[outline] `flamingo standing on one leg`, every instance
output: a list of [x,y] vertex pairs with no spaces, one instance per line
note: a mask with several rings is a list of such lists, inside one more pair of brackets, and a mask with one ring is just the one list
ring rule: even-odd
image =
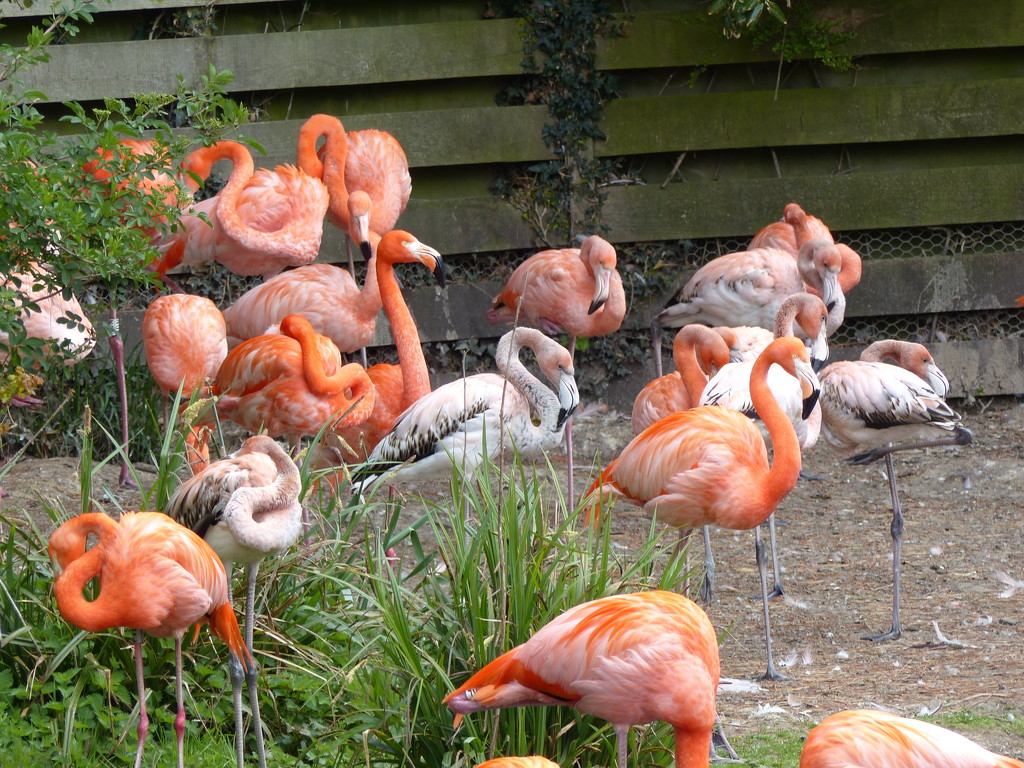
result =
[[716,715],[716,694],[719,678],[719,656],[715,631],[705,612],[687,598],[665,590],[612,596],[580,604],[551,621],[525,642],[493,660],[443,700],[456,714],[456,727],[464,714],[485,710],[528,705],[565,705],[612,722],[618,740],[618,768],[626,768],[629,726],[663,719],[673,726],[675,743],[675,764],[680,768],[707,767]]
[[278,332],[280,321],[289,314],[300,314],[308,320],[316,332],[328,337],[335,343],[343,355],[351,354],[369,344],[375,332],[377,316],[382,305],[374,259],[367,263],[366,279],[361,291],[349,272],[331,264],[311,264],[281,273],[246,292],[224,311],[229,347],[233,347],[242,341],[259,335]]
[[[542,251],[528,258],[516,268],[493,303],[487,319],[493,324],[520,322],[537,327],[549,334],[566,332],[569,336],[568,349],[574,359],[576,338],[604,335],[616,332],[620,327],[626,312],[625,296],[614,247],[601,237],[593,235],[583,240],[580,248],[555,249]],[[570,419],[566,425],[567,483],[567,499],[574,500],[573,463]]]
[[811,730],[806,739],[801,754],[799,768],[850,768],[856,766],[873,766],[889,768],[1024,768],[1024,762],[990,752],[962,735],[934,724],[901,717],[887,712],[874,710],[846,710],[829,716]]
[[332,430],[327,436],[327,441],[343,462],[350,463],[364,459],[392,428],[400,414],[431,391],[429,374],[414,320],[404,300],[394,272],[394,265],[400,263],[419,263],[428,268],[441,288],[445,286],[444,263],[439,253],[407,232],[400,230],[391,230],[382,237],[377,247],[376,260],[377,281],[385,312],[389,320],[399,360],[399,364],[377,364],[366,370],[376,394],[373,411],[363,421]]
[[308,264],[317,258],[322,236],[323,220],[328,204],[328,191],[322,182],[289,165],[279,165],[273,171],[263,168],[256,171],[251,153],[244,145],[231,141],[222,141],[196,150],[185,159],[184,167],[204,180],[218,161],[228,159],[233,165],[228,182],[217,195],[198,203],[180,219],[178,230],[163,237],[156,245],[162,254],[158,269],[165,271],[180,263],[195,264],[205,261],[217,261],[235,274],[273,276],[286,267]]
[[[267,435],[249,437],[237,452],[210,465],[180,486],[168,502],[164,513],[201,536],[213,549],[224,563],[230,585],[234,562],[244,563],[246,579],[245,643],[248,654],[252,657],[256,580],[259,564],[265,556],[278,554],[291,547],[299,537],[302,526],[302,510],[299,500],[301,484],[298,468],[281,446]],[[248,687],[259,766],[266,768],[266,758],[259,707],[256,665],[252,662],[244,672]],[[241,697],[243,669],[232,656],[230,668],[236,717],[236,747],[238,768],[243,766],[244,727],[242,721]]]
[[803,244],[795,262],[788,252],[777,249],[764,248],[727,254],[712,260],[697,270],[664,310],[655,316],[651,324],[656,371],[661,374],[661,333],[664,328],[699,323],[715,326],[757,326],[773,329],[779,306],[790,295],[812,289],[819,291],[828,309],[828,333],[833,332],[844,320],[846,301],[838,276],[843,267],[843,256],[831,240],[813,239]]
[[767,380],[769,368],[775,363],[800,380],[806,410],[809,414],[818,396],[818,383],[802,340],[785,336],[772,342],[755,362],[750,385],[753,402],[772,439],[774,461],[769,466],[764,438],[752,421],[739,412],[715,406],[703,406],[667,416],[633,439],[595,481],[588,492],[589,513],[605,494],[631,501],[674,527],[690,529],[697,526],[714,524],[732,530],[754,529],[756,559],[761,583],[767,655],[766,679],[786,679],[776,670],[772,655],[764,549],[759,527],[797,483],[801,467],[801,454],[794,427],[776,400]]
[[330,340],[314,332],[308,321],[298,315],[288,315],[281,323],[281,335],[266,335],[247,340],[230,351],[213,382],[212,393],[217,396],[216,408],[219,415],[255,433],[264,428],[272,437],[284,436],[296,447],[303,436],[314,435],[326,424],[342,426],[363,422],[374,408],[375,395],[373,385],[362,366],[357,364],[342,365],[340,352]]
[[[972,433],[960,425],[961,417],[946,404],[943,397],[948,389],[948,381],[921,345],[901,345],[890,342],[877,342],[863,352],[860,361],[842,361],[831,364],[821,373],[823,432],[827,442],[853,464],[868,464],[885,457],[893,510],[890,528],[893,545],[892,625],[889,631],[864,638],[877,642],[901,637],[899,605],[900,599],[900,570],[903,517],[897,489],[892,453],[922,447],[970,444]],[[884,358],[896,359],[898,365],[880,362]]]
[[[393,484],[450,476],[457,465],[470,478],[487,459],[495,460],[503,450],[513,446],[524,457],[535,457],[554,449],[561,441],[564,424],[578,405],[579,399],[571,358],[566,348],[534,329],[519,327],[501,337],[495,356],[500,375],[489,373],[478,374],[448,383],[422,397],[400,416],[394,427],[374,449],[364,465],[355,471],[353,481],[362,489],[385,477]],[[534,350],[542,374],[557,390],[557,394],[526,369],[517,355],[524,345]]]
[[[797,327],[811,340],[810,351],[812,368],[817,372],[823,367],[829,356],[827,337],[827,310],[821,298],[808,293],[797,293],[786,298],[779,307],[774,330],[774,338],[793,335]],[[708,382],[699,399],[699,405],[716,405],[739,411],[756,420],[757,414],[750,396],[750,376],[754,362],[737,362],[723,367]],[[769,370],[769,385],[793,424],[802,450],[806,451],[817,443],[821,422],[821,411],[817,404],[808,416],[803,413],[800,385],[776,366]],[[768,519],[769,537],[773,566],[773,588],[768,598],[773,599],[785,596],[778,553],[774,512]],[[714,585],[705,580],[708,598]]]
[[[125,512],[118,522],[102,513],[85,513],[61,525],[49,539],[49,554],[55,565],[55,592],[58,608],[68,622],[85,631],[100,631],[118,626],[136,629],[135,652],[140,714],[138,730],[139,744],[134,766],[140,767],[148,727],[142,666],[142,630],[156,637],[175,637],[175,651],[177,716],[175,720],[179,768],[184,765],[185,710],[183,705],[181,640],[188,627],[199,621],[208,621],[212,632],[224,641],[243,665],[252,664],[231,606],[228,583],[223,564],[211,548],[197,535],[159,512]],[[99,583],[98,595],[91,602],[82,595],[86,584],[96,577]],[[88,535],[99,538],[94,547],[85,550]]]

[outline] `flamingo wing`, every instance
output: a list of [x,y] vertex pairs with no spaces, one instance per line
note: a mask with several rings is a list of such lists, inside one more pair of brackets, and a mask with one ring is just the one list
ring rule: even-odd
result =
[[348,148],[345,166],[345,182],[349,192],[360,190],[367,192],[371,198],[370,229],[380,235],[394,228],[411,195],[412,183],[406,156],[399,142],[388,132],[372,129],[347,132]]

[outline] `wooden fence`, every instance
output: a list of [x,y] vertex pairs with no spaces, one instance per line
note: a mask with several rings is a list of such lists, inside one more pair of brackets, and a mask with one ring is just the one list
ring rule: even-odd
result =
[[[874,233],[875,247],[859,248],[866,259],[863,282],[850,296],[848,318],[866,323],[889,317],[986,314],[986,336],[971,337],[976,323],[932,347],[958,395],[1024,393],[1022,327],[1013,300],[1024,291],[1024,194],[1024,5],[1012,0],[977,0],[969,4],[903,0],[847,0],[823,5],[855,36],[840,48],[856,58],[853,70],[838,73],[808,61],[780,65],[775,55],[744,40],[727,40],[706,16],[703,3],[634,0],[623,17],[624,34],[599,40],[598,66],[617,75],[619,97],[608,103],[601,125],[607,139],[593,142],[593,156],[614,158],[632,183],[608,187],[602,218],[613,243],[701,241],[710,238],[740,241],[779,216],[785,203],[795,200],[829,224],[840,240],[853,233]],[[175,88],[179,74],[194,85],[210,64],[234,72],[233,96],[259,107],[260,120],[245,130],[267,148],[266,164],[293,161],[298,127],[309,114],[322,111],[339,115],[349,130],[373,126],[394,133],[406,149],[413,171],[413,198],[399,223],[453,259],[485,259],[487,253],[538,248],[541,242],[518,210],[488,192],[496,175],[513,166],[552,158],[540,130],[550,118],[544,105],[495,107],[494,94],[521,73],[522,45],[518,19],[480,19],[480,4],[469,0],[429,3],[407,0],[357,10],[336,2],[221,0],[215,3],[212,35],[138,41],[159,14],[201,10],[211,3],[180,0],[113,0],[98,4],[97,20],[69,44],[53,47],[51,62],[29,73],[28,82],[53,101],[86,101]],[[431,288],[413,290],[412,304],[426,341],[496,336],[483,318],[494,284],[455,284],[439,299]],[[978,251],[970,242],[924,257],[905,233],[930,228],[976,227],[989,222],[1009,233],[1002,245]],[[15,41],[48,6],[0,2],[4,39]],[[637,336],[671,287],[632,305],[626,332]],[[623,403],[635,392],[646,372],[618,387]],[[340,237],[332,231],[325,239],[323,258],[339,252]],[[683,284],[690,271],[680,267],[674,286]],[[388,342],[385,323],[378,342]]]

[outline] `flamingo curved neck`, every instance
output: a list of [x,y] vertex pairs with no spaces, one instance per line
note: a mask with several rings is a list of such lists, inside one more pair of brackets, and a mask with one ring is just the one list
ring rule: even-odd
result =
[[[328,217],[335,226],[347,232],[349,227],[348,200],[349,196],[344,177],[348,151],[348,142],[342,122],[331,115],[319,114],[311,117],[300,127],[297,148],[297,166],[306,174],[322,180],[328,189],[329,199]],[[316,144],[322,136],[325,140],[322,155],[318,154]]]
[[772,393],[767,380],[768,372],[772,364],[779,362],[762,353],[754,363],[750,379],[750,395],[755,409],[770,435],[773,448],[773,462],[769,468],[766,483],[762,484],[761,491],[773,510],[780,500],[795,487],[802,465],[800,446],[794,427]]
[[532,439],[539,441],[552,432],[556,431],[560,407],[557,395],[525,367],[519,357],[519,352],[523,346],[528,346],[536,351],[532,344],[520,342],[512,333],[502,338],[495,353],[497,366],[502,376],[525,397],[531,409],[539,415],[539,424],[535,424],[529,416],[523,419],[525,428]]
[[678,356],[674,355],[678,373],[682,380],[683,386],[691,404],[697,404],[708,382],[708,377],[702,369],[697,356],[697,347],[691,340],[682,345],[681,352]]
[[98,631],[124,625],[121,609],[123,605],[122,597],[111,594],[113,590],[104,589],[102,579],[100,591],[95,600],[89,601],[84,598],[84,590],[89,581],[101,575],[103,570],[103,558],[97,548],[93,548],[72,562],[55,584],[55,595],[58,607],[61,613],[68,622],[81,629],[88,631]]
[[393,264],[395,260],[385,247],[384,252],[378,252],[376,256],[376,269],[377,285],[382,304],[390,324],[403,379],[403,409],[407,407],[431,391],[429,375],[415,323],[404,299],[394,274]]

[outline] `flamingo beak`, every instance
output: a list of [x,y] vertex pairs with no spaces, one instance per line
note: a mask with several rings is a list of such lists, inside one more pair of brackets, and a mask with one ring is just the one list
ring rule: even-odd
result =
[[839,297],[842,293],[842,289],[838,282],[837,273],[828,272],[826,275],[821,288],[823,301],[829,313],[831,313],[837,304]]
[[556,428],[561,429],[577,408],[580,401],[579,393],[572,369],[561,369],[558,384],[558,395],[560,406]]
[[818,334],[812,342],[810,348],[811,366],[815,373],[819,373],[828,361],[829,353],[825,318],[824,317]]
[[442,258],[439,252],[433,248],[416,240],[410,243],[406,243],[406,247],[415,255],[416,259],[422,263],[430,269],[436,281],[441,288],[445,288],[445,266]]
[[603,266],[599,266],[598,272],[595,276],[595,290],[592,302],[589,307],[588,311],[588,315],[592,314],[602,307],[607,300],[609,296],[612,271]]
[[938,396],[944,399],[949,389],[949,383],[946,376],[936,364],[929,361],[926,365],[926,379],[928,383]]
[[373,248],[370,239],[369,221],[370,221],[369,213],[365,213],[354,217],[354,228],[359,247],[364,259],[368,261],[373,256]]
[[820,394],[820,383],[810,363],[796,357],[795,361],[795,373],[800,383],[803,401],[802,418],[806,420],[811,414]]

